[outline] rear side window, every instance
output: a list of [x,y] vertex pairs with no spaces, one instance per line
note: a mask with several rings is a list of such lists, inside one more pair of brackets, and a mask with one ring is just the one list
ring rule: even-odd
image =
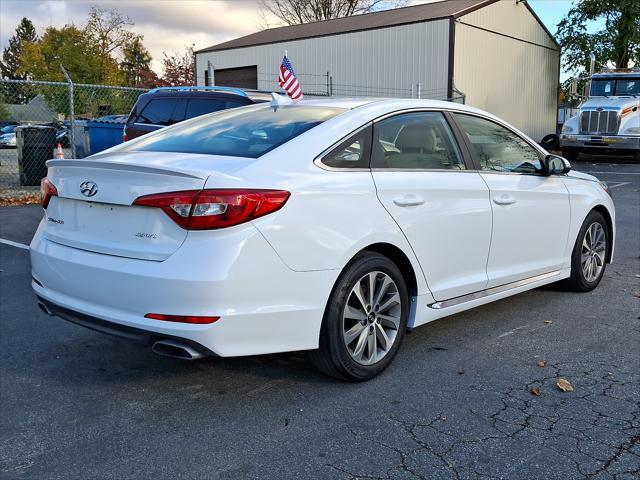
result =
[[328,154],[322,158],[322,164],[334,168],[369,168],[370,149],[371,143],[372,128],[370,126],[361,130],[342,142]]
[[227,108],[227,101],[221,99],[205,98],[195,98],[189,100],[189,102],[186,113],[186,119],[193,118],[202,115],[226,109]]
[[192,119],[138,138],[117,147],[113,151],[135,151],[176,152],[257,158],[327,120],[336,116],[346,110],[341,108],[293,105],[280,107],[275,111],[271,106],[262,104],[247,108],[226,110]]
[[161,125],[165,126],[174,123],[172,115],[177,103],[177,99],[173,98],[158,98],[154,99],[151,99],[139,115],[137,121],[139,123]]
[[381,168],[421,170],[448,169],[460,170],[465,168],[462,156],[449,126],[441,112],[413,112],[401,114],[384,119],[376,124],[373,143],[372,168]]

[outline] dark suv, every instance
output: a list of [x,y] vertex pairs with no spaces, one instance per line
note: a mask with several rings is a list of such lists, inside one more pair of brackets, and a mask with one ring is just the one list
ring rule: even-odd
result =
[[210,86],[188,86],[183,87],[162,87],[153,89],[146,93],[140,95],[126,122],[123,133],[123,140],[126,141],[175,123],[212,112],[263,102],[270,100],[269,94],[265,92],[246,91],[238,88]]

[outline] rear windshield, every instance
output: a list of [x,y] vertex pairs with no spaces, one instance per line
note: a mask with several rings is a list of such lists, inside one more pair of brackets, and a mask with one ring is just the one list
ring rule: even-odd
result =
[[275,112],[270,105],[261,105],[229,110],[204,116],[169,127],[124,144],[117,151],[129,151],[178,152],[186,153],[207,154],[256,158],[266,153],[325,121],[345,111],[340,108],[292,105],[279,107]]

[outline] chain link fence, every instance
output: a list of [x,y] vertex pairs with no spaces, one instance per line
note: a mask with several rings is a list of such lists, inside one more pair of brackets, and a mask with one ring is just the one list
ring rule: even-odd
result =
[[[447,89],[425,89],[420,82],[406,87],[381,87],[340,83],[328,71],[324,74],[310,74],[297,72],[296,76],[301,84],[303,94],[308,97],[373,97],[396,98],[416,98],[451,101],[465,104],[465,97],[463,93],[455,90],[450,98]],[[257,79],[261,90],[279,92],[278,74],[264,73],[258,72]]]
[[[121,142],[124,122],[139,96],[148,90],[124,87],[24,80],[0,80],[0,206],[22,203],[34,203],[38,201],[39,180],[46,175],[45,160],[58,157],[71,158],[81,158]],[[325,74],[297,74],[306,97],[367,97],[424,98],[455,101],[464,103],[464,95],[458,92],[453,98],[447,98],[447,90],[425,90],[419,83],[402,88],[386,88],[338,83],[329,72]],[[278,76],[274,74],[259,74],[259,82],[262,90],[281,92],[278,82]]]
[[46,173],[44,162],[49,159],[61,156],[65,158],[80,158],[89,154],[90,136],[94,133],[101,136],[100,140],[104,143],[107,130],[115,130],[112,134],[121,139],[123,124],[138,96],[147,90],[123,87],[23,80],[0,80],[0,205],[37,201],[39,181]]

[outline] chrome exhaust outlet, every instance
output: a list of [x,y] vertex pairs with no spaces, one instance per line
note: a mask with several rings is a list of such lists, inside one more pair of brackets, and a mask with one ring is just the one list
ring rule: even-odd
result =
[[49,310],[49,309],[44,303],[40,302],[38,302],[38,307],[46,314],[50,316],[55,316],[55,314]]
[[204,357],[204,355],[185,343],[169,339],[156,341],[152,346],[152,351],[159,355],[186,360],[196,360]]

